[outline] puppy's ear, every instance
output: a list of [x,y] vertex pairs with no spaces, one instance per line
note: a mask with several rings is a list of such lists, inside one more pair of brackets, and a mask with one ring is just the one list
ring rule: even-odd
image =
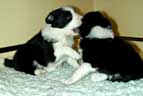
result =
[[48,15],[45,20],[47,24],[52,24],[52,23],[54,20],[54,16],[52,15]]

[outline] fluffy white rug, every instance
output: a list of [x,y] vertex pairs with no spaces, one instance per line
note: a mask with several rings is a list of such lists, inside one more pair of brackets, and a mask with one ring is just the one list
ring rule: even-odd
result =
[[117,82],[111,82],[104,80],[106,81],[96,82],[98,83],[92,82],[90,78],[91,74],[84,78],[80,81],[74,84],[70,85],[66,85],[60,82],[60,81],[65,79],[69,77],[75,69],[74,69],[68,65],[65,65],[64,68],[58,70],[53,72],[44,74],[40,76],[33,76],[25,74],[21,72],[18,72],[13,69],[8,68],[4,68],[0,69],[0,96],[143,96],[143,79],[135,81],[131,81],[127,83]]

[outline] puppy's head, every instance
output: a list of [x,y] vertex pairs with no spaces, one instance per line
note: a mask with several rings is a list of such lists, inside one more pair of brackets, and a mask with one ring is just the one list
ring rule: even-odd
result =
[[91,39],[96,38],[100,39],[109,38],[114,38],[113,32],[112,31],[112,27],[110,21],[106,18],[98,11],[96,12],[90,12],[84,15],[84,17],[82,19],[82,24],[79,28],[79,32],[81,36],[81,37],[85,38],[89,38]]
[[81,18],[82,16],[75,12],[75,10],[71,7],[61,7],[63,8],[59,8],[49,13],[49,14],[45,20],[47,24],[51,26],[52,28],[56,28],[60,30],[64,30],[67,31],[67,32],[72,30],[72,31],[76,28],[80,26],[82,22],[81,23]]

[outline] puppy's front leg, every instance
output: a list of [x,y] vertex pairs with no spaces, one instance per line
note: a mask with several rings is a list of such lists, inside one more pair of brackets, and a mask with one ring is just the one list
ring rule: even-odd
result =
[[73,49],[69,47],[65,46],[56,46],[55,48],[54,55],[56,56],[56,60],[57,64],[61,65],[59,64],[62,63],[66,61],[68,64],[72,65],[72,66],[77,68],[79,65],[77,62],[77,60],[78,60],[81,58],[80,54]]
[[63,52],[63,54],[68,56],[74,59],[78,60],[82,57],[81,56],[78,52],[71,48],[66,46],[61,47],[64,48],[61,50],[65,50]]
[[70,57],[68,58],[67,59],[67,63],[73,67],[76,68],[77,68],[81,65],[77,62],[79,61],[74,59]]
[[61,55],[63,56],[58,56],[60,55],[56,56],[56,58],[55,62],[49,63],[46,69],[47,69],[47,72],[50,72],[60,68],[62,68],[63,64],[63,61],[64,63],[66,59],[67,61],[67,56]]
[[71,84],[77,82],[78,81],[86,75],[90,73],[91,72],[93,72],[97,70],[93,68],[92,68],[90,64],[88,63],[83,63],[74,73],[71,78],[70,78],[67,80],[63,81],[63,83],[67,84]]

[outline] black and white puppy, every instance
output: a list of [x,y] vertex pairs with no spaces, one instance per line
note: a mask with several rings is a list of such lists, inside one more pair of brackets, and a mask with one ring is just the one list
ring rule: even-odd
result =
[[126,82],[131,80],[135,80],[143,77],[143,62],[141,58],[138,54],[130,44],[117,37],[115,37],[113,32],[112,31],[112,26],[109,20],[103,16],[100,12],[96,11],[98,12],[90,12],[85,15],[82,20],[82,24],[79,28],[80,31],[79,32],[81,37],[80,46],[81,50],[83,62],[81,66],[76,70],[72,77],[68,80],[64,81],[64,83],[69,84],[71,84],[79,80],[84,76],[91,72],[95,73],[91,76],[93,81],[97,81],[106,80],[106,79],[112,81],[121,81]]
[[79,66],[78,65],[76,61],[77,60],[81,57],[80,56],[76,51],[72,49],[73,40],[73,36],[78,34],[73,32],[73,30],[81,25],[81,16],[71,7],[61,7],[63,8],[59,8],[49,13],[49,15],[45,18],[46,23],[45,27],[35,36],[30,40],[23,46],[18,49],[15,54],[13,58],[13,60],[5,59],[3,62],[5,66],[12,67],[19,71],[20,71],[24,72],[28,74],[37,75],[43,73],[47,71],[49,72],[49,71],[53,70],[64,62],[66,62],[66,61],[70,64],[75,67]]

